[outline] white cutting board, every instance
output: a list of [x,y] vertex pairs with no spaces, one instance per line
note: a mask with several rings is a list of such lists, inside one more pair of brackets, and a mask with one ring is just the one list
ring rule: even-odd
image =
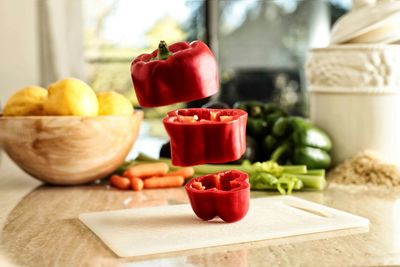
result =
[[352,228],[367,228],[370,220],[298,198],[287,196],[279,196],[262,198],[251,199],[249,212],[242,220],[235,223],[226,223],[218,219],[210,221],[202,221],[196,217],[189,204],[97,212],[80,214],[79,219],[90,229],[113,251],[120,257],[130,257],[216,246],[300,235]]

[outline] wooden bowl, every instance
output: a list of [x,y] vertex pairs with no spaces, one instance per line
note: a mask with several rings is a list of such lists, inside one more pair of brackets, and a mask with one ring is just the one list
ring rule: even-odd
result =
[[75,185],[90,182],[108,175],[121,165],[132,147],[138,135],[144,112],[138,111],[131,116],[104,116],[90,117],[68,116],[39,116],[17,117],[0,117],[0,144],[12,160],[25,171],[41,181],[57,185]]

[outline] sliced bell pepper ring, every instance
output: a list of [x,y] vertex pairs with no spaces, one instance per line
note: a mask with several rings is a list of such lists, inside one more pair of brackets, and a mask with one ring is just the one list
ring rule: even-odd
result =
[[154,107],[195,100],[204,98],[212,95],[218,92],[219,85],[217,64],[213,54],[206,44],[200,41],[195,41],[190,43],[184,42],[180,42],[167,46],[165,42],[161,41],[158,49],[149,54],[142,54],[135,58],[131,65],[131,75],[134,87],[139,104],[144,107]]
[[185,186],[186,191],[189,198],[192,209],[198,217],[204,220],[210,220],[217,216],[226,222],[234,222],[242,219],[247,213],[249,209],[250,190],[249,179],[248,175],[243,172],[235,170],[226,171],[199,177],[191,179]]
[[170,138],[171,148],[172,164],[178,166],[189,166],[208,163],[220,163],[232,161],[239,159],[245,152],[246,148],[246,128],[247,114],[245,111],[237,109],[220,109],[192,108],[190,109],[180,109],[169,112],[163,120],[164,126]]

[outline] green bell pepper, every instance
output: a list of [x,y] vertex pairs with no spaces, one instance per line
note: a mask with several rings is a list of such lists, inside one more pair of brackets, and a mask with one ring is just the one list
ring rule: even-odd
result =
[[247,123],[247,131],[248,135],[252,136],[253,138],[257,138],[262,136],[265,135],[268,129],[268,125],[266,121],[260,118],[248,118]]
[[[306,165],[311,169],[324,169],[329,167],[331,163],[329,152],[332,147],[331,141],[328,135],[320,129],[311,124],[309,121],[299,117],[280,117],[273,126],[272,132],[273,137],[280,141],[279,145],[274,144],[275,146],[273,151],[271,154],[270,159],[280,163],[286,163]],[[270,145],[271,150],[272,138],[267,136],[264,142]]]
[[254,138],[259,139],[265,136],[272,128],[276,120],[283,116],[286,116],[286,113],[277,105],[273,103],[267,103],[267,104],[257,101],[241,101],[235,103],[232,107],[244,110],[248,113],[247,128],[247,133]]
[[241,109],[246,111],[248,114],[248,118],[263,118],[263,117],[265,113],[265,107],[263,103],[256,101],[242,101],[234,103],[233,108]]
[[268,135],[264,138],[263,143],[263,145],[265,149],[269,152],[271,152],[276,149],[276,148],[279,144],[278,139],[272,135]]

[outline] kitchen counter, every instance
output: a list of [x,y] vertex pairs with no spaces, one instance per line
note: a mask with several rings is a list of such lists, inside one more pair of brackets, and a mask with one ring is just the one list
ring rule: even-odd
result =
[[[386,189],[349,186],[331,184],[324,192],[307,192],[293,193],[296,196],[366,217],[370,220],[370,232],[343,232],[319,234],[194,250],[135,258],[119,258],[110,250],[88,229],[78,219],[78,215],[83,212],[180,204],[188,202],[183,188],[159,190],[147,190],[140,192],[118,191],[104,184],[70,187],[57,187],[44,185],[30,177],[15,166],[7,156],[2,154],[0,168],[0,266],[186,266],[267,266],[271,265],[296,266],[308,266],[389,265],[400,264],[400,192]],[[254,197],[273,195],[277,193],[252,192]]]

